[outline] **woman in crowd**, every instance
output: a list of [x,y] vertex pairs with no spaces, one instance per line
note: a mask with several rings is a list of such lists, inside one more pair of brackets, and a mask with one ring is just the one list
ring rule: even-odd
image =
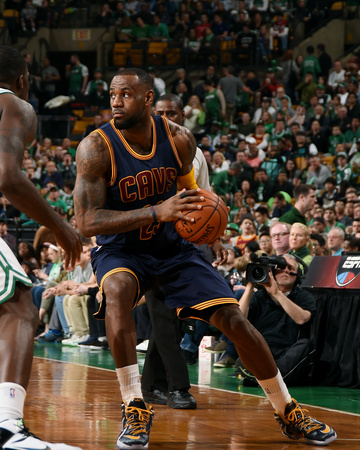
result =
[[216,151],[213,156],[213,161],[212,168],[213,172],[211,173],[216,173],[230,169],[229,168],[229,164],[225,157],[223,153],[219,151]]
[[295,186],[301,184],[301,170],[298,169],[294,160],[292,159],[288,159],[285,165],[285,170],[287,174],[288,181],[289,181]]
[[313,248],[312,243],[310,237],[310,232],[307,226],[301,223],[296,222],[291,226],[289,240],[290,249],[289,253],[300,257],[308,267],[313,257]]
[[262,113],[261,120],[264,125],[266,134],[272,135],[273,130],[275,125],[274,122],[272,115],[267,111],[265,111]]
[[202,107],[199,97],[196,95],[192,95],[189,100],[188,104],[184,108],[185,118],[184,122],[184,126],[194,133],[198,131],[205,122],[205,113]]
[[30,261],[34,268],[38,268],[40,267],[39,262],[37,259],[35,250],[33,246],[33,245],[26,241],[20,241],[18,245],[18,258],[21,263],[24,261]]
[[243,179],[245,180],[242,180],[240,188],[243,195],[243,199],[252,191],[251,186],[251,184],[249,180],[247,179]]

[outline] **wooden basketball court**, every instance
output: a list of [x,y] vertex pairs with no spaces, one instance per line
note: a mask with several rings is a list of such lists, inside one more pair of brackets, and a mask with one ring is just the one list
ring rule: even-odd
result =
[[[27,398],[25,413],[26,424],[34,434],[51,442],[63,442],[80,447],[84,450],[103,450],[109,448],[116,449],[116,440],[121,429],[121,400],[116,375],[113,370],[92,367],[79,364],[35,357]],[[150,439],[149,449],[184,450],[235,450],[239,449],[254,450],[260,449],[273,450],[298,450],[314,448],[298,441],[291,441],[282,435],[273,417],[272,407],[264,397],[212,388],[208,386],[192,386],[191,390],[198,403],[198,410],[175,410],[165,406],[154,405],[155,416]],[[344,450],[360,448],[360,415],[351,413],[309,406],[312,416],[333,426],[339,438],[328,447]],[[351,390],[354,401],[360,402],[359,391]]]

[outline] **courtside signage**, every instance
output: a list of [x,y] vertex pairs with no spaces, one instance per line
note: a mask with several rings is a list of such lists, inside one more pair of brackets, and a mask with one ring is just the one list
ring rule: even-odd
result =
[[350,284],[357,278],[360,273],[360,256],[342,256],[339,264],[337,270],[335,279],[336,283],[339,287],[343,287]]

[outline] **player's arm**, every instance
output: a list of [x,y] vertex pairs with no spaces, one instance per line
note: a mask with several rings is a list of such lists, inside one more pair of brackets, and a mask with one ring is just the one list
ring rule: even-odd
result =
[[59,244],[66,252],[65,266],[68,267],[69,261],[73,267],[76,260],[80,255],[82,248],[81,239],[79,235],[69,224],[65,222],[56,214],[51,206],[44,199],[37,188],[23,173],[21,169],[25,146],[34,138],[37,128],[37,118],[33,106],[11,94],[3,94],[4,98],[3,103],[3,108],[0,123],[0,190],[10,201],[14,206],[36,221],[52,229]]
[[[77,176],[74,192],[74,200],[75,214],[78,226],[82,234],[89,237],[101,234],[123,233],[149,225],[156,221],[168,222],[179,218],[189,221],[180,211],[186,209],[197,209],[198,205],[191,205],[191,201],[187,198],[181,199],[175,196],[161,204],[149,207],[127,211],[121,211],[105,209],[107,190],[107,183],[111,167],[110,155],[107,146],[100,135],[93,133],[84,139],[79,145],[76,156]],[[201,201],[201,197],[197,196],[198,201]]]
[[186,128],[169,121],[169,125],[179,157],[182,163],[182,167],[177,179],[178,190],[187,189],[197,189],[198,187],[195,178],[193,165],[193,161],[196,151],[196,142],[192,133]]

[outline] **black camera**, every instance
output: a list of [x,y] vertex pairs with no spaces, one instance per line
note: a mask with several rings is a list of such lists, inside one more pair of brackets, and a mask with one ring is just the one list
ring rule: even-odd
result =
[[[250,259],[254,262],[248,264],[246,268],[246,279],[247,281],[255,284],[260,283],[264,284],[268,282],[269,278],[269,271],[272,270],[274,274],[275,268],[285,269],[287,265],[287,262],[285,258],[281,256],[257,256],[256,254],[252,254]],[[257,258],[255,262],[253,258]]]

